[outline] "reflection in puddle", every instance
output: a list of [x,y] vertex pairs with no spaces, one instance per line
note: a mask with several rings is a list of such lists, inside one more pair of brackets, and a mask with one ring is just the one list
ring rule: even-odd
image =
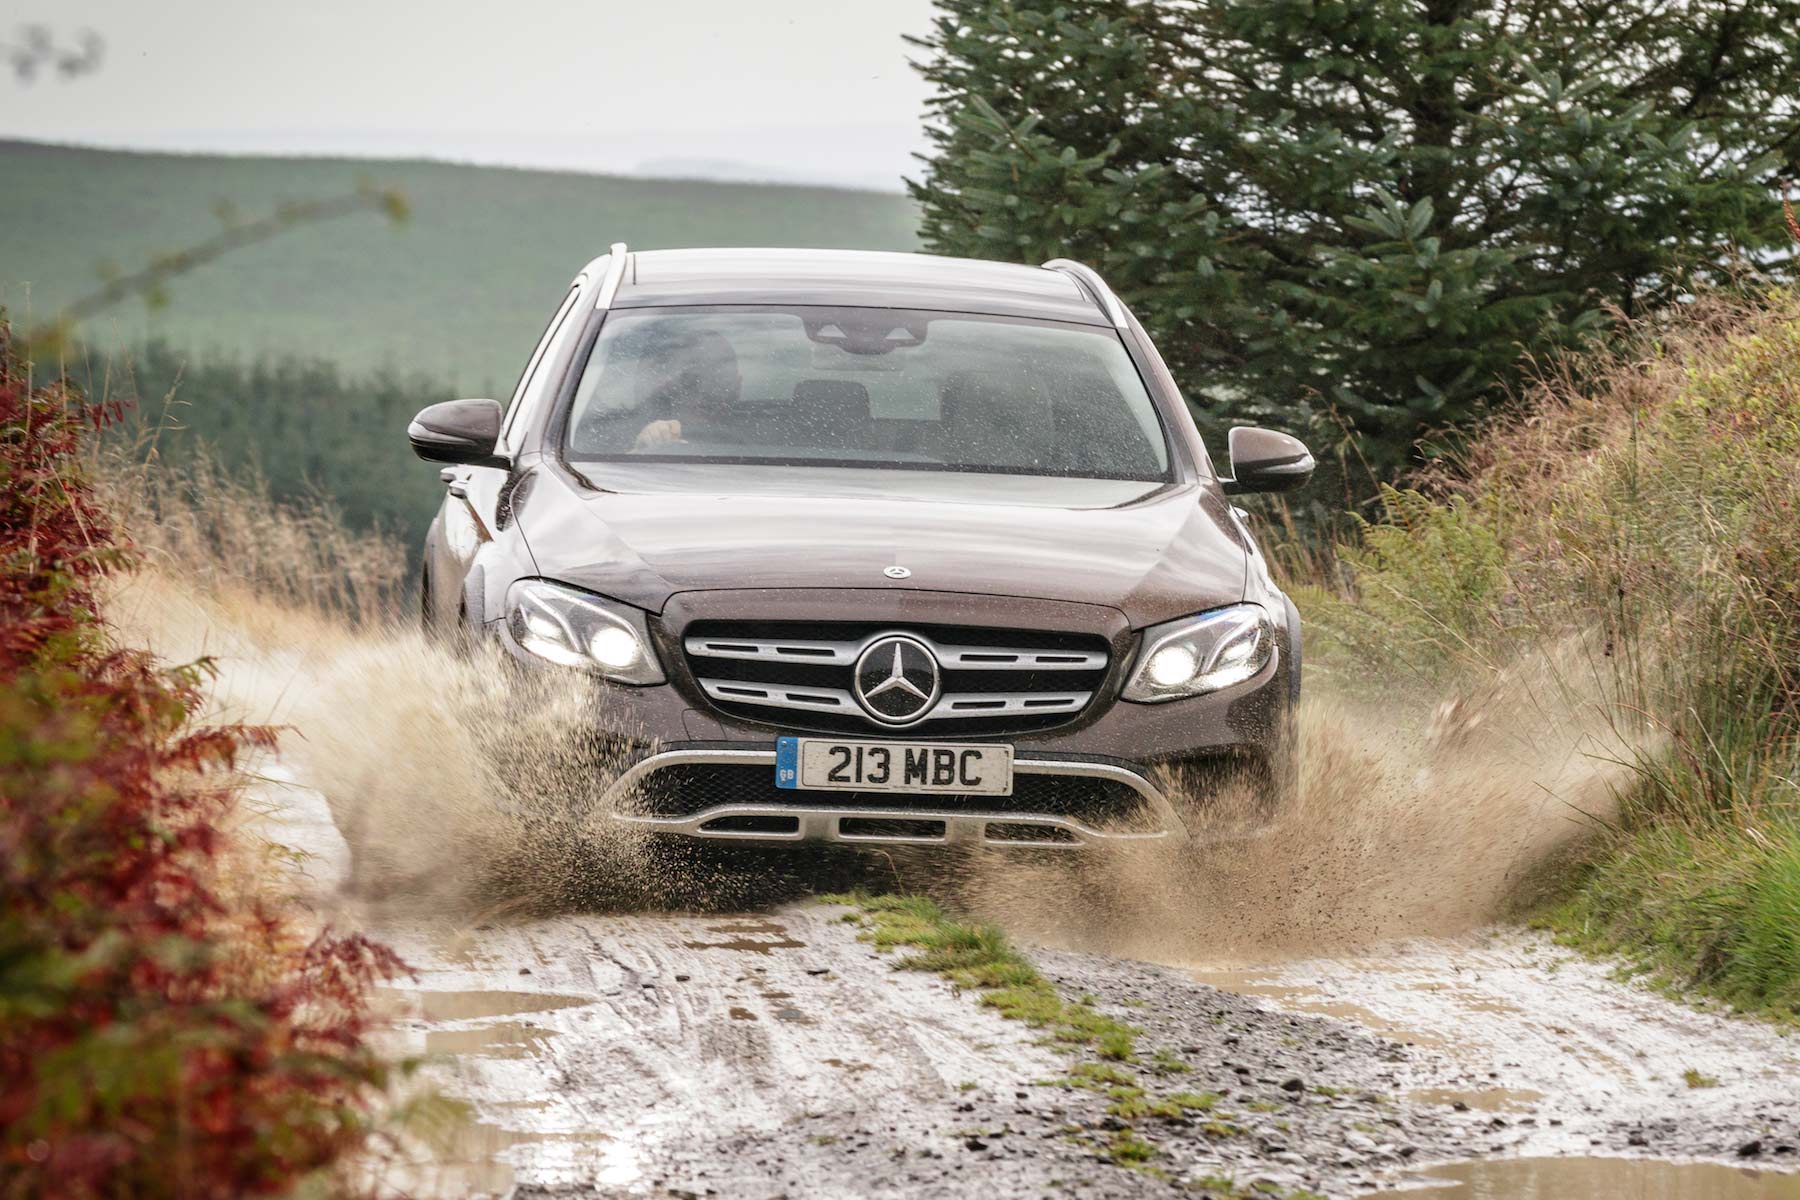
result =
[[415,1137],[401,1136],[389,1159],[374,1166],[369,1180],[357,1180],[375,1194],[426,1197],[480,1197],[505,1195],[514,1183],[513,1169],[495,1156],[513,1143],[506,1131],[472,1122],[460,1126],[449,1136],[431,1139],[432,1145],[422,1145]]
[[1347,1002],[1323,1000],[1314,990],[1275,981],[1264,970],[1248,969],[1190,970],[1190,977],[1203,984],[1242,995],[1275,999],[1288,1010],[1328,1016],[1357,1023],[1394,1040],[1422,1047],[1446,1049],[1450,1044],[1443,1038],[1387,1019],[1363,1006]]
[[1453,1106],[1462,1105],[1469,1109],[1490,1112],[1516,1112],[1529,1110],[1544,1094],[1535,1090],[1500,1087],[1473,1089],[1463,1089],[1443,1087],[1422,1087],[1409,1090],[1404,1095],[1409,1099],[1420,1103]]
[[521,1152],[529,1156],[533,1176],[579,1180],[594,1180],[614,1186],[634,1183],[639,1173],[630,1151],[602,1134],[514,1130],[471,1118],[431,1139],[430,1146],[408,1146],[412,1153],[387,1164],[381,1173],[379,1194],[445,1198],[509,1196],[516,1180],[514,1167]]
[[747,916],[717,924],[706,925],[708,932],[721,933],[786,934],[786,928],[776,920],[760,916]]
[[[376,1165],[377,1193],[430,1197],[495,1197],[511,1194],[517,1168],[526,1168],[532,1178],[566,1182],[597,1181],[612,1187],[633,1184],[641,1173],[630,1141],[570,1126],[571,1115],[536,1099],[484,1105],[434,1134],[403,1135],[392,1159]],[[396,1036],[417,1038],[423,1025],[423,1045],[411,1043],[436,1070],[462,1074],[457,1060],[520,1060],[547,1054],[558,1030],[535,1025],[532,1016],[596,1003],[596,997],[494,989],[465,991],[384,988],[380,997],[389,1014],[402,1023]]]
[[480,1026],[472,1029],[431,1031],[426,1034],[424,1050],[427,1057],[458,1055],[492,1058],[519,1058],[544,1051],[549,1038],[555,1036],[555,1032],[516,1022],[502,1022]]
[[1719,1164],[1597,1158],[1540,1158],[1458,1163],[1433,1168],[1412,1177],[1435,1185],[1398,1194],[1410,1198],[1456,1200],[1721,1200],[1800,1200],[1800,1176],[1763,1173]]
[[398,988],[383,988],[380,1000],[392,1017],[435,1026],[453,1025],[474,1026],[461,1028],[431,1028],[425,1032],[422,1050],[428,1058],[451,1056],[518,1059],[542,1051],[556,1031],[537,1027],[529,1021],[503,1019],[592,1004],[593,997],[499,990],[473,991],[421,991]]
[[522,1058],[542,1051],[556,1031],[539,1027],[528,1021],[503,1019],[593,1004],[593,997],[503,990],[465,991],[422,991],[399,988],[383,988],[380,999],[391,1016],[435,1026],[461,1025],[474,1027],[427,1029],[422,1050],[427,1057],[460,1056],[487,1058]]

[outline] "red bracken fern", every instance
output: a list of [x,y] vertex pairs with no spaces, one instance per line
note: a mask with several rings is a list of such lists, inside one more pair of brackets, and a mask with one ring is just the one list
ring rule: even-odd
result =
[[358,1149],[369,1129],[369,1103],[386,1078],[386,1064],[368,1045],[371,985],[403,969],[390,951],[363,938],[308,934],[278,909],[220,887],[221,823],[233,801],[240,756],[273,748],[273,730],[246,726],[198,728],[192,722],[206,678],[206,664],[166,670],[144,653],[114,647],[98,613],[96,584],[130,559],[82,476],[78,457],[85,435],[118,415],[59,386],[32,388],[0,318],[0,1197],[226,1197],[282,1193]]

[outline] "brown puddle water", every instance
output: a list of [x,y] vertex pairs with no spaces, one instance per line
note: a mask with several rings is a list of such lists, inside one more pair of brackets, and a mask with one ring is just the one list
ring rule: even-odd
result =
[[482,1022],[469,1028],[451,1029],[436,1028],[425,1031],[423,1049],[425,1057],[463,1056],[493,1058],[519,1058],[542,1051],[556,1032],[516,1018],[593,1003],[592,997],[499,990],[469,991],[442,991],[382,988],[380,999],[392,1016],[433,1024]]
[[1543,1093],[1529,1089],[1499,1087],[1476,1089],[1464,1089],[1441,1087],[1422,1087],[1408,1090],[1404,1094],[1407,1099],[1420,1103],[1450,1106],[1461,1105],[1473,1110],[1499,1113],[1526,1111],[1543,1098]]
[[379,997],[388,1004],[391,1015],[436,1023],[494,1019],[580,1006],[595,1003],[595,997],[521,991],[493,990],[466,991],[424,990],[395,987],[377,988]]
[[1310,989],[1272,981],[1264,969],[1240,969],[1189,970],[1189,976],[1202,984],[1241,995],[1274,999],[1291,1011],[1319,1014],[1357,1023],[1396,1041],[1427,1048],[1444,1049],[1450,1044],[1444,1039],[1389,1020],[1363,1006],[1347,1002],[1323,1000]]
[[1766,1173],[1714,1163],[1680,1163],[1650,1160],[1598,1158],[1528,1158],[1463,1162],[1434,1167],[1411,1178],[1429,1186],[1397,1193],[1408,1198],[1455,1200],[1800,1200],[1800,1176]]

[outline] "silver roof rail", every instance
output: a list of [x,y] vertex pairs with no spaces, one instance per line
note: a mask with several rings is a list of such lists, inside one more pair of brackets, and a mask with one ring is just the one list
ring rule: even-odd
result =
[[602,311],[609,309],[621,283],[626,269],[629,252],[625,243],[617,242],[610,246],[608,254],[608,264],[596,297],[595,310]]
[[1120,301],[1096,272],[1085,264],[1069,259],[1060,258],[1043,262],[1042,268],[1059,272],[1073,279],[1081,289],[1089,293],[1114,327],[1123,330],[1127,328],[1126,314]]

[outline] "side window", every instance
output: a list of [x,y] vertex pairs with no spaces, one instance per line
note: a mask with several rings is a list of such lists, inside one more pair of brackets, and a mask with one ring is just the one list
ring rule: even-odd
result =
[[543,358],[548,347],[573,307],[580,289],[578,284],[572,286],[545,329],[516,385],[508,404],[501,437],[501,445],[510,445],[515,424],[523,408],[522,401]]

